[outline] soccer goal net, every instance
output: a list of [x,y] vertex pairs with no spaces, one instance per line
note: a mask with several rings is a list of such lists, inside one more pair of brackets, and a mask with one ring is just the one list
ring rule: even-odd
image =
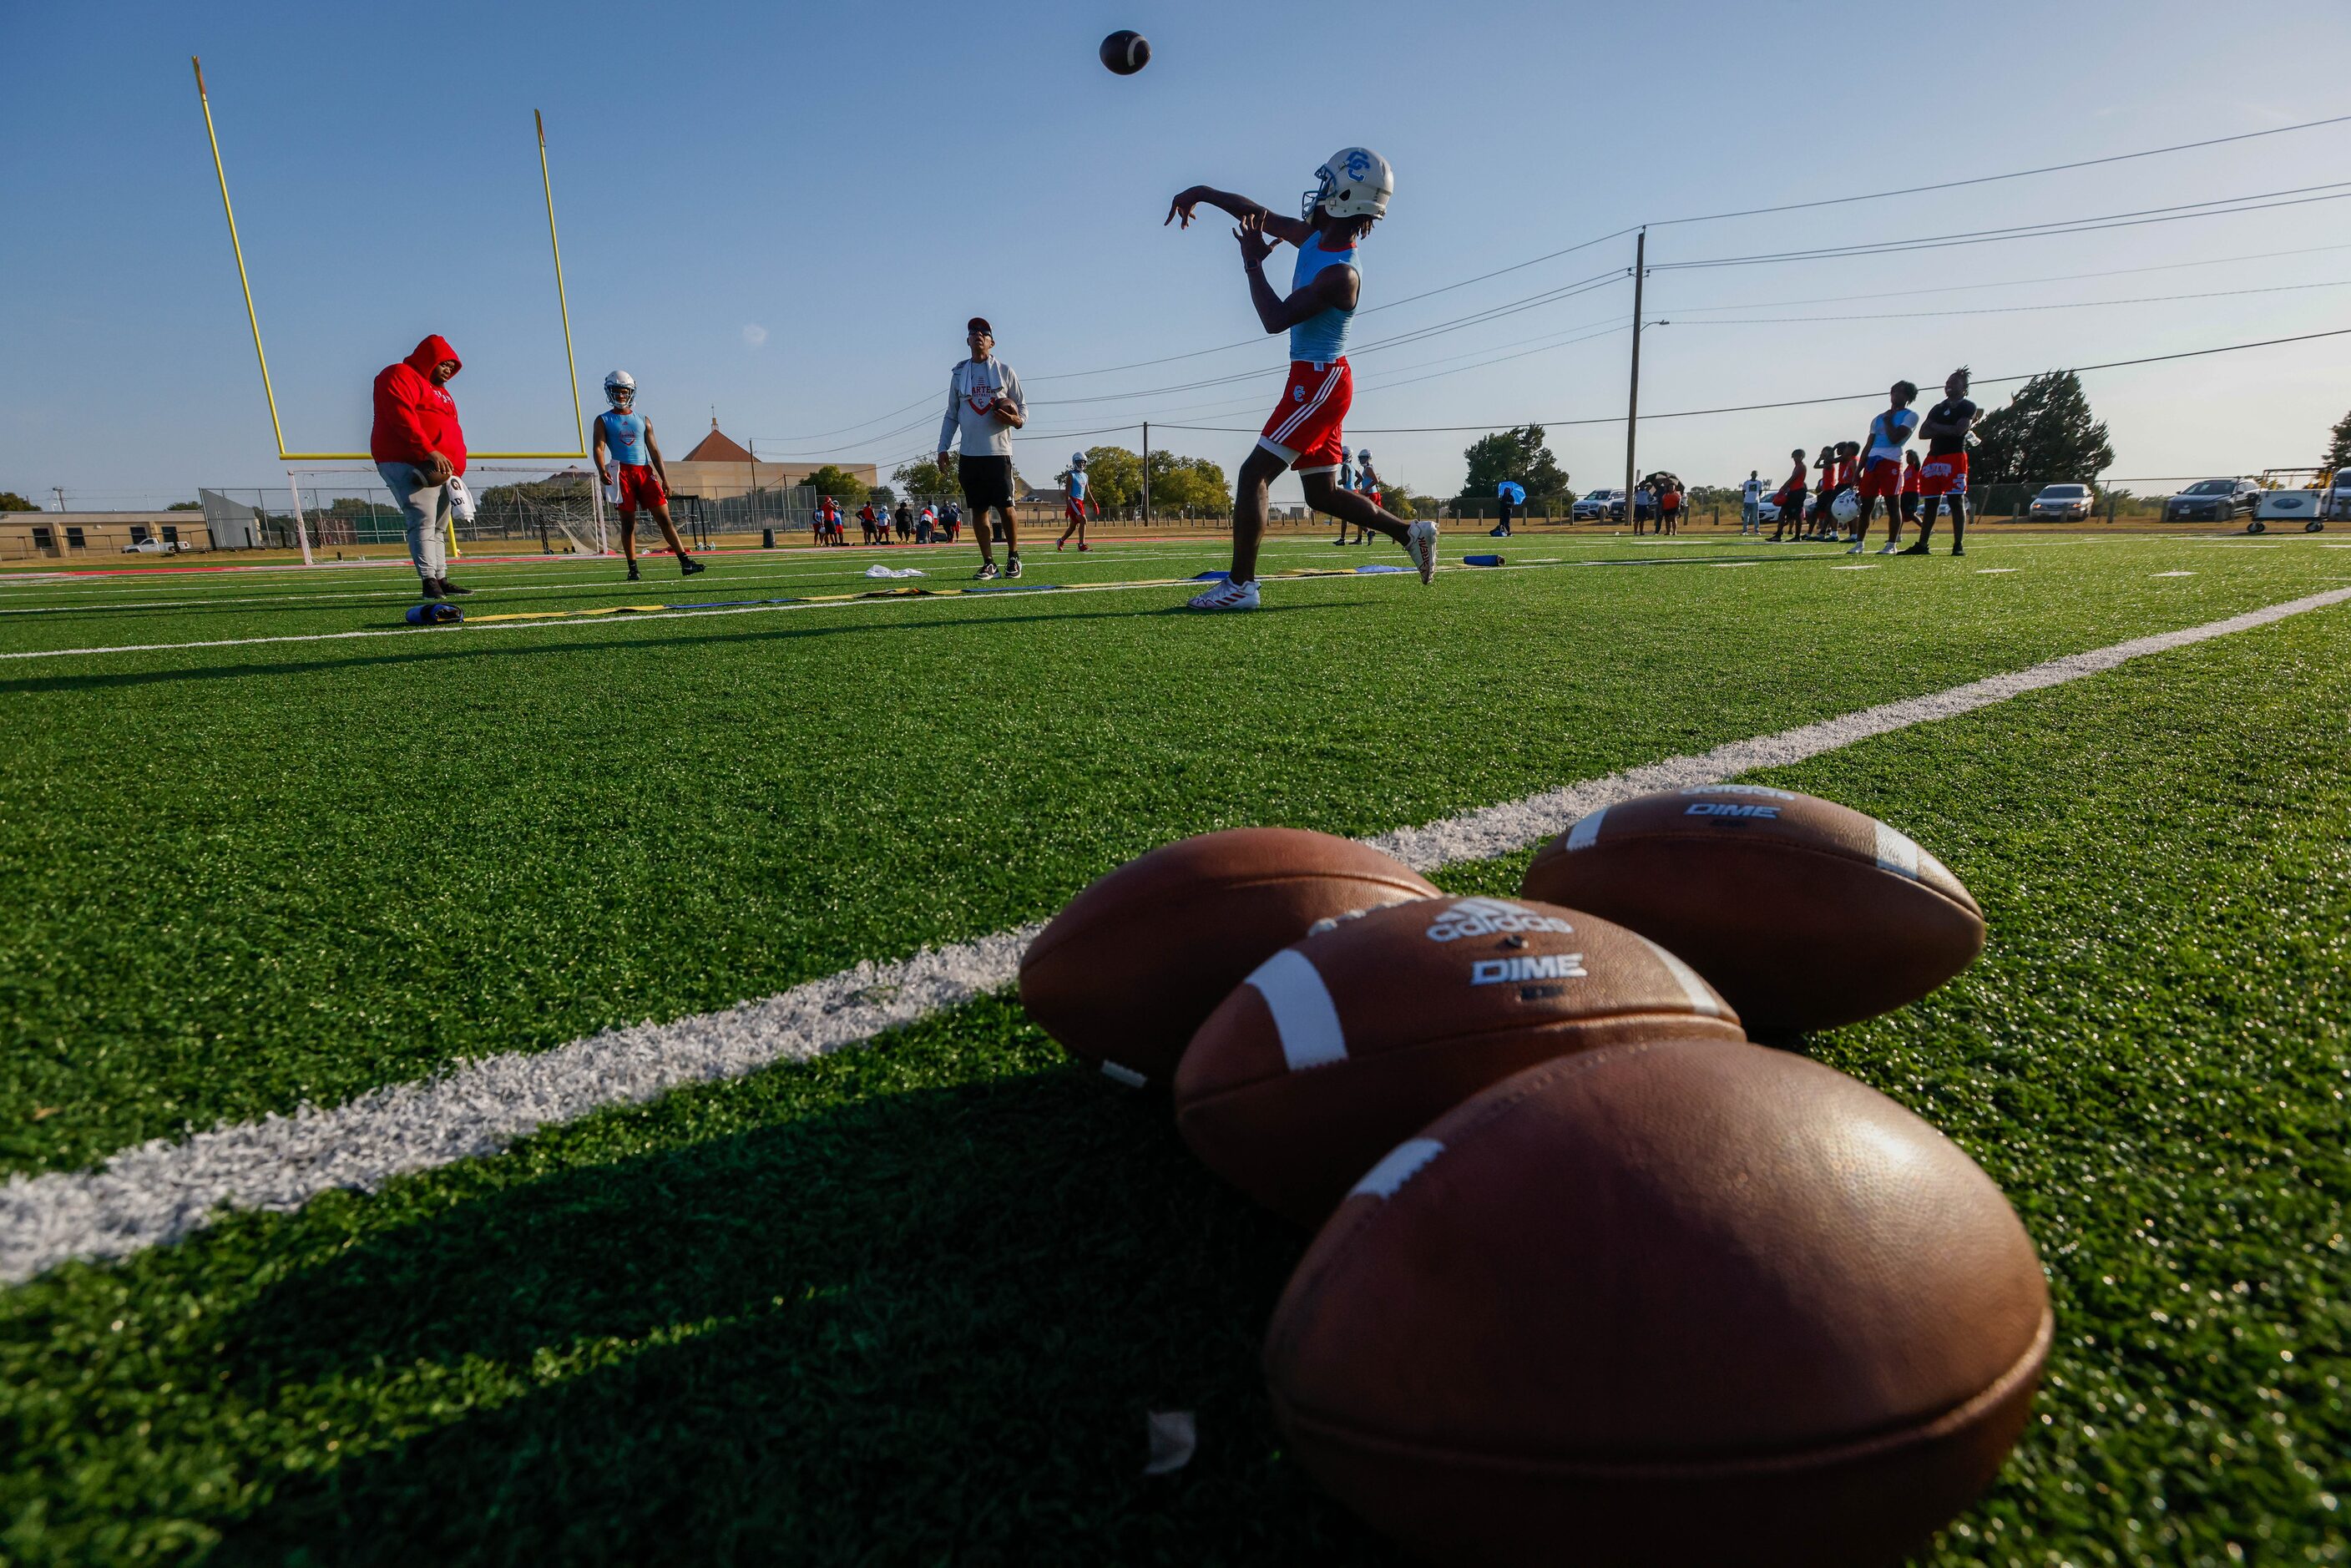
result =
[[[405,517],[381,476],[371,467],[297,467],[288,470],[288,484],[274,488],[211,487],[202,491],[209,524],[221,513],[213,534],[253,547],[323,549],[405,544]],[[477,546],[498,553],[603,554],[612,548],[595,477],[590,469],[474,464],[464,478],[472,500],[472,516],[452,517],[452,530],[461,553]]]

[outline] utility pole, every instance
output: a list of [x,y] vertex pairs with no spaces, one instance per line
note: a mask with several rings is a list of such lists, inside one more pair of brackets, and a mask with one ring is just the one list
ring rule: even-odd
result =
[[1636,523],[1635,486],[1636,464],[1635,457],[1644,284],[1646,273],[1646,227],[1642,228],[1636,239],[1635,287],[1633,319],[1633,334],[1624,489],[1626,521]]
[[61,513],[67,510],[64,493],[61,487],[53,486],[53,493],[57,498],[57,510]]
[[1152,521],[1149,468],[1150,445],[1149,441],[1149,425],[1147,421],[1143,423],[1142,453],[1143,475],[1142,486],[1143,491],[1144,521],[1148,528]]

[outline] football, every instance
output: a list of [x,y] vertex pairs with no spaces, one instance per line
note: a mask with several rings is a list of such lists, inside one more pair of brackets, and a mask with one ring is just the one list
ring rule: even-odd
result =
[[1604,1047],[1540,1064],[1489,1088],[1396,1147],[1359,1181],[1307,1251],[1270,1322],[1263,1356],[1278,1418],[1310,1472],[1375,1527],[1440,1564],[1893,1566],[1988,1485],[2023,1427],[2053,1329],[2042,1269],[2029,1237],[1996,1186],[1960,1149],[1886,1096],[1809,1059],[1728,1041],[1691,1040]]
[[1318,920],[1437,894],[1437,888],[1393,857],[1351,840],[1298,829],[1252,828],[1207,833],[1158,848],[1112,872],[1081,892],[1029,946],[1019,967],[1019,994],[1029,1015],[1067,1050],[1130,1084],[1166,1083],[1192,1035],[1228,993],[1268,956],[1302,937]]
[[1123,76],[1137,73],[1150,61],[1151,48],[1148,40],[1130,28],[1111,33],[1099,46],[1099,55],[1103,65],[1113,72]]
[[1524,896],[1584,910],[1643,933],[1695,967],[1734,1008],[1750,1030],[1767,1034],[1824,1029],[1882,1014],[1925,996],[1965,968],[1983,949],[1986,923],[1974,897],[1939,861],[1896,829],[1844,806],[1815,797],[1755,785],[1716,784],[1652,794],[1591,813],[1539,852],[1521,880]]
[[1639,935],[1580,912],[1541,904],[1468,898],[1433,900],[1374,911],[1288,946],[1260,964],[1210,1015],[1182,1056],[1173,1084],[1181,1135],[1207,1166],[1254,1198],[1303,1226],[1320,1225],[1360,1176],[1399,1142],[1486,1086],[1544,1060],[1604,1044],[1698,1035],[1744,1040],[1736,1015],[1688,966]]

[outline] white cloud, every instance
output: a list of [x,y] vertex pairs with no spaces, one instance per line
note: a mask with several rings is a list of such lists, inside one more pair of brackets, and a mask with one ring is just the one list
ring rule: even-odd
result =
[[768,330],[763,326],[757,323],[747,323],[741,329],[743,340],[749,346],[756,348],[762,347],[768,338]]

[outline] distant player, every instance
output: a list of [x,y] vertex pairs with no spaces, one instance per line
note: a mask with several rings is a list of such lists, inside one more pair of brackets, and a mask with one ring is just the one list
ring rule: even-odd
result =
[[1857,493],[1859,507],[1854,541],[1847,554],[1863,554],[1877,498],[1884,497],[1887,517],[1887,540],[1878,553],[1891,554],[1897,549],[1901,522],[1897,509],[1906,449],[1919,423],[1919,415],[1910,407],[1918,393],[1916,384],[1906,380],[1894,383],[1890,390],[1890,407],[1874,419],[1868,428],[1863,468]]
[[1972,428],[1982,413],[1968,397],[1971,372],[1964,366],[1951,373],[1945,384],[1946,398],[1929,410],[1919,429],[1929,445],[1920,473],[1924,507],[1917,542],[1900,553],[1921,556],[1929,553],[1929,542],[1939,507],[1948,497],[1953,534],[1952,556],[1964,556],[1970,444]]
[[1676,536],[1683,505],[1683,493],[1677,479],[1669,478],[1661,482],[1659,499],[1659,533],[1663,536]]
[[649,421],[632,410],[637,383],[626,371],[616,371],[606,376],[602,387],[611,405],[595,420],[594,458],[601,482],[616,491],[622,546],[630,581],[641,577],[634,547],[636,517],[641,508],[649,509],[680,565],[682,576],[692,576],[708,569],[689,556],[681,540],[668,509],[665,468]]
[[[1372,455],[1366,447],[1356,453],[1356,489],[1374,507],[1384,509],[1384,490],[1372,464]],[[1353,544],[1368,545],[1371,534],[1369,529],[1358,521]],[[1343,538],[1345,527],[1343,522]]]
[[1793,528],[1793,537],[1800,542],[1802,537],[1807,480],[1809,471],[1805,452],[1802,448],[1792,450],[1792,471],[1791,476],[1774,497],[1780,507],[1774,533],[1769,542],[1781,542],[1783,533]]
[[[1344,355],[1348,329],[1362,294],[1356,247],[1385,213],[1394,188],[1387,161],[1363,147],[1338,152],[1316,171],[1317,188],[1303,196],[1301,218],[1280,216],[1241,196],[1204,186],[1190,187],[1174,197],[1166,221],[1187,226],[1204,201],[1233,216],[1252,303],[1266,333],[1289,331],[1291,366],[1282,399],[1237,476],[1232,565],[1228,580],[1190,600],[1189,607],[1205,611],[1249,611],[1259,605],[1257,569],[1271,479],[1288,468],[1298,473],[1309,505],[1314,509],[1393,538],[1405,549],[1426,585],[1433,576],[1437,532],[1433,522],[1406,523],[1335,482],[1344,454],[1343,424],[1352,400],[1352,373]],[[1263,273],[1263,263],[1280,241],[1295,245],[1298,253],[1288,297],[1278,295]]]
[[[1358,488],[1351,454],[1343,446],[1341,450],[1341,463],[1335,478],[1340,490],[1351,492]],[[1348,544],[1348,523],[1341,518],[1338,522],[1339,535],[1332,542],[1334,546],[1343,547]]]
[[1087,508],[1089,505],[1085,453],[1080,452],[1072,455],[1065,487],[1065,516],[1068,523],[1057,544],[1057,550],[1064,549],[1073,533],[1077,538],[1079,550],[1083,553],[1089,549],[1086,536]]
[[1760,510],[1762,495],[1762,486],[1760,480],[1760,470],[1750,470],[1750,479],[1740,486],[1741,515],[1740,534],[1745,535],[1760,534],[1761,520]]
[[1904,453],[1905,465],[1900,494],[1900,514],[1904,522],[1916,526],[1919,519],[1922,483],[1919,454],[1912,447]]

